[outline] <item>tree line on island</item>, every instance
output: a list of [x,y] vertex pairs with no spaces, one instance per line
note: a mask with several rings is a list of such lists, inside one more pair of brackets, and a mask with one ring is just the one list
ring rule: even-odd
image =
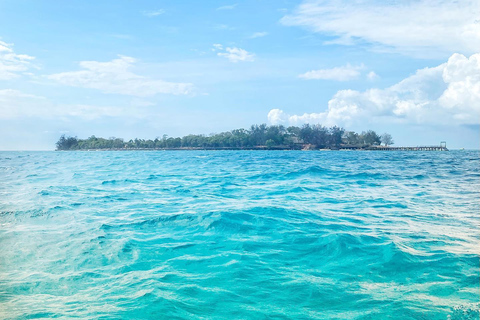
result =
[[335,126],[328,128],[321,125],[314,125],[306,124],[301,127],[292,126],[272,125],[260,124],[262,125],[253,125],[248,129],[240,129],[209,135],[190,135],[175,138],[165,135],[161,138],[149,139],[133,139],[126,141],[120,138],[112,137],[108,139],[92,136],[86,139],[79,139],[75,137],[67,137],[63,134],[56,144],[56,150],[96,150],[100,149],[109,150],[161,149],[274,149],[281,150],[318,149],[365,149],[378,146],[382,143],[387,146],[394,143],[391,135],[387,133],[380,136],[372,130],[365,131],[358,133]]

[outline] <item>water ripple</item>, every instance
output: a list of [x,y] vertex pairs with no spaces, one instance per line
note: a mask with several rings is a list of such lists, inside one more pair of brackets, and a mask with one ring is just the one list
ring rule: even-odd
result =
[[446,152],[303,152],[198,151],[192,152],[0,152],[0,319],[64,318],[99,319],[395,319],[478,319],[480,314],[479,224],[480,200],[480,155],[478,151]]

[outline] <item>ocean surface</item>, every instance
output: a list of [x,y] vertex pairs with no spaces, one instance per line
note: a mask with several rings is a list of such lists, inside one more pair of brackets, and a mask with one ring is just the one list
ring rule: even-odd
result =
[[480,302],[480,151],[422,152],[310,151],[126,151],[122,152],[0,152],[0,319],[409,319],[479,319]]

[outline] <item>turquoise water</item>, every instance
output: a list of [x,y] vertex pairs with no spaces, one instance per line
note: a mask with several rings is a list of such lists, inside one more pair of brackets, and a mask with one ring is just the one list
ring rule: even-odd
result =
[[478,319],[480,292],[479,250],[480,246],[480,153],[476,151],[426,152],[376,152],[216,151],[140,152],[0,152],[0,319],[72,318],[87,319]]

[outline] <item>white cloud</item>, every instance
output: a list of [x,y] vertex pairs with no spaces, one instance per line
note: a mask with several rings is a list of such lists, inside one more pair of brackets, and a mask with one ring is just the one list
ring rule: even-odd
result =
[[275,124],[282,124],[288,122],[289,118],[289,117],[283,110],[279,109],[272,109],[268,114],[268,119],[270,123]]
[[318,79],[327,80],[346,81],[356,79],[360,75],[360,71],[365,68],[363,65],[357,66],[352,66],[348,64],[344,66],[327,69],[313,70],[300,75],[298,77],[308,80],[314,80]]
[[97,89],[107,93],[113,93],[137,96],[151,96],[162,93],[165,94],[188,94],[193,90],[193,85],[189,83],[178,83],[168,82],[161,80],[150,79],[136,74],[130,71],[136,61],[133,57],[120,56],[119,58],[108,62],[86,61],[79,62],[83,70],[70,72],[65,72],[50,75],[46,77],[65,85],[77,87]]
[[253,39],[256,38],[264,37],[268,35],[270,33],[266,32],[256,32],[252,34],[249,38]]
[[224,50],[227,52],[220,52],[216,55],[221,56],[226,58],[230,61],[236,63],[240,61],[254,61],[255,55],[243,49],[235,47],[228,47]]
[[15,78],[19,76],[19,74],[28,70],[32,67],[31,62],[35,58],[31,56],[23,54],[16,54],[13,49],[13,45],[0,41],[0,80],[7,80]]
[[379,78],[379,77],[374,71],[370,71],[366,76],[368,80],[373,81]]
[[417,70],[415,74],[386,89],[370,89],[362,92],[353,90],[339,90],[328,103],[328,109],[322,112],[299,115],[289,115],[278,109],[271,110],[267,116],[271,124],[286,123],[294,125],[305,123],[321,123],[325,125],[344,125],[348,126],[367,122],[382,123],[411,123],[424,124],[475,125],[480,123],[480,52],[468,58],[460,54],[454,54],[444,63],[436,67]]
[[81,104],[70,104],[66,105],[62,104],[57,104],[44,97],[25,93],[11,89],[0,90],[0,119],[9,119],[30,117],[43,119],[74,118],[78,118],[86,120],[91,120],[103,117],[120,117],[139,118],[146,117],[147,113],[143,109],[152,105],[145,101],[135,100],[131,102],[131,106],[127,107],[101,106],[96,106]]
[[217,8],[216,10],[232,10],[236,8],[238,4],[231,4],[233,5],[228,5],[222,6]]
[[165,13],[165,10],[163,9],[157,9],[159,10],[143,11],[142,14],[148,17],[155,17],[161,15]]
[[474,0],[449,1],[445,0],[434,1],[428,0],[406,1],[384,1],[380,2],[373,0],[358,1],[336,0],[304,0],[302,4],[298,6],[293,14],[284,17],[280,20],[284,25],[305,27],[313,31],[335,37],[330,43],[350,44],[355,43],[359,40],[375,45],[386,47],[407,54],[428,56],[442,54],[450,54],[458,51],[471,54],[480,48],[480,1]]
[[213,44],[213,46],[212,51],[223,50],[223,45],[219,44]]

